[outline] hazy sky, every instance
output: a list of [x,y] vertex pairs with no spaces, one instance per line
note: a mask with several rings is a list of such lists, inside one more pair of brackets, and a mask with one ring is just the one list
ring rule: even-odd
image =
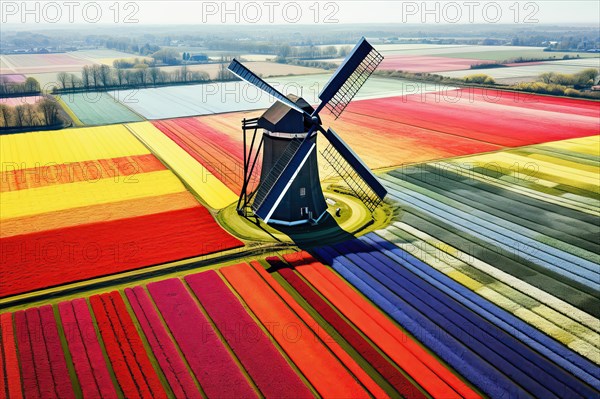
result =
[[572,1],[563,0],[527,1],[510,0],[421,1],[235,1],[172,1],[161,0],[141,1],[32,1],[28,2],[1,0],[1,22],[7,24],[31,28],[34,23],[40,27],[60,26],[85,23],[134,24],[237,24],[260,25],[264,24],[347,23],[397,23],[401,24],[480,23],[493,24],[501,23],[522,25],[563,23],[568,24],[600,24],[600,2],[596,0]]

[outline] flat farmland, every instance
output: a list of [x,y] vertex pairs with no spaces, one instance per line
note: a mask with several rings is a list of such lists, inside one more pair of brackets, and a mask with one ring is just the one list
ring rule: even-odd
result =
[[[565,56],[587,58],[598,58],[597,54],[584,52],[554,52],[544,51],[544,47],[504,46],[458,45],[439,45],[417,44],[381,44],[373,46],[386,58],[393,58],[398,56],[415,57],[436,57],[466,59],[493,62],[500,62],[520,57],[525,58],[545,59],[550,58],[561,60]],[[324,59],[319,61],[339,63],[344,59],[340,58]]]
[[473,74],[478,74],[482,73],[490,76],[496,79],[500,79],[536,77],[545,72],[550,72],[568,74],[573,74],[588,68],[593,68],[600,69],[600,58],[594,58],[590,57],[580,59],[570,60],[550,61],[540,62],[533,65],[527,65],[521,66],[518,64],[510,64],[513,66],[502,68],[494,68],[470,70],[460,70],[442,73],[442,75],[451,77],[460,78]]
[[406,125],[415,126],[458,137],[501,146],[519,146],[596,134],[598,127],[597,115],[600,110],[600,102],[570,99],[494,90],[478,89],[459,89],[446,92],[353,102],[345,112],[377,118],[381,121],[397,122]]
[[[381,120],[371,117],[346,113],[337,122],[325,117],[325,125],[331,123],[332,128],[350,145],[369,167],[376,169],[400,165],[409,162],[415,162],[488,151],[492,151],[502,148],[497,145],[452,136],[427,129]],[[236,193],[240,191],[243,173],[242,154],[243,145],[241,127],[241,119],[260,115],[257,113],[232,113],[219,115],[158,121],[154,122],[161,130],[175,141],[205,167]],[[323,157],[319,154],[319,171],[321,179],[326,179],[334,172]],[[229,153],[216,159],[206,152],[212,147],[217,147],[216,153]],[[319,152],[324,150],[328,144],[322,136],[317,142]]]
[[2,98],[0,100],[0,104],[2,104],[15,107],[15,106],[27,104],[31,104],[32,105],[40,101],[43,97],[41,96],[26,96],[22,97],[18,97]]
[[[168,166],[198,199],[209,208],[217,210],[221,209],[236,201],[237,197],[231,189],[210,171],[211,165],[205,166],[197,160],[194,153],[180,146],[150,122],[128,123],[127,128],[157,156],[162,162]],[[179,121],[172,124],[177,125]]]
[[[2,171],[0,190],[2,205],[0,216],[2,227],[0,245],[3,255],[1,262],[0,297],[8,296],[112,274],[189,257],[226,250],[243,244],[220,228],[206,208],[202,207],[176,176],[121,124],[103,127],[27,133],[0,137],[2,164],[11,166]],[[91,259],[89,250],[95,254]]]
[[237,111],[251,109],[263,109],[269,107],[271,103],[266,95],[261,95],[257,89],[245,83],[235,82],[215,83],[195,85],[175,86],[134,90],[124,90],[117,93],[118,98],[130,108],[147,119],[159,119]]
[[[119,91],[114,94],[122,103],[147,119],[162,119],[243,111],[268,108],[274,100],[254,87],[244,82],[228,82],[224,83],[215,83]],[[372,77],[360,90],[357,99],[377,98],[395,96],[406,94],[438,91],[442,89],[439,85],[413,82],[399,79],[389,79],[377,77]],[[312,75],[286,76],[265,79],[265,80],[282,93],[300,95],[310,103],[315,104],[319,102],[318,95],[331,76],[327,74],[316,74]]]
[[[151,398],[252,397],[296,398],[331,397],[391,397],[402,396],[423,399],[429,395],[447,397],[456,392],[466,398],[475,399],[480,397],[449,368],[426,351],[415,338],[406,334],[369,301],[358,294],[341,278],[308,255],[287,255],[285,262],[275,257],[230,265],[216,265],[217,269],[149,282],[73,299],[62,300],[1,314],[0,361],[7,372],[0,375],[0,384],[14,397],[17,392],[25,391],[26,395],[59,392],[61,397],[75,397],[77,387],[84,396],[112,398],[118,396]],[[266,265],[286,266],[287,270],[271,274],[265,269]],[[290,340],[291,329],[298,336]],[[307,285],[302,278],[306,278],[312,285]],[[363,356],[374,364],[364,362]]]
[[[182,148],[235,193],[240,194],[243,182],[243,146],[238,137],[234,138],[223,134],[219,131],[203,123],[197,118],[179,118],[177,119],[156,121],[152,123],[162,132]],[[261,166],[257,165],[258,171]]]
[[7,55],[1,55],[2,63],[2,73],[13,73],[28,74],[48,72],[65,72],[80,71],[83,66],[94,64],[95,62],[70,55],[67,53],[58,53],[54,54],[29,54]]
[[[384,56],[390,54],[421,56],[438,56],[454,58],[462,58],[495,61],[503,61],[508,59],[520,57],[527,58],[555,58],[559,61],[564,55],[586,57],[598,57],[592,53],[580,52],[581,53],[551,52],[544,51],[544,48],[540,47],[510,46],[493,46],[471,45],[462,46],[450,45],[442,45],[422,48],[421,45],[408,45],[404,48],[392,51],[384,51]],[[375,48],[385,48],[385,45],[383,45]]]
[[[597,134],[598,124],[596,116],[600,111],[600,104],[591,101],[556,98],[511,92],[451,90],[441,93],[433,92],[396,97],[354,101],[340,118],[335,120],[325,113],[322,116],[325,126],[331,126],[359,155],[371,168],[375,169],[494,150],[567,138]],[[193,128],[183,128],[183,134],[197,146],[203,146],[203,128],[212,131],[211,142],[218,143],[220,134],[224,143],[235,142],[242,149],[241,119],[259,116],[261,111],[202,116],[195,118],[201,124]],[[321,158],[320,167],[321,179],[332,173],[325,160]],[[321,138],[318,143],[320,152],[328,143]],[[227,168],[233,168],[238,159],[229,159]],[[505,117],[510,111],[511,118]]]
[[74,93],[61,95],[59,96],[63,104],[68,107],[83,124],[88,125],[103,125],[120,123],[141,121],[142,118],[114,98],[106,92],[87,92],[83,93]]
[[385,56],[384,61],[380,64],[379,69],[386,70],[399,70],[411,72],[431,72],[452,71],[462,69],[469,69],[471,65],[475,65],[488,63],[493,61],[488,61],[476,59],[456,58],[433,56],[408,56],[395,54]]
[[121,51],[105,49],[98,49],[94,50],[80,50],[72,52],[66,53],[72,56],[82,59],[87,60],[93,63],[99,63],[111,66],[113,66],[113,61],[119,59],[132,59],[136,58],[143,59],[149,59],[151,58],[134,54],[122,52]]
[[26,79],[25,75],[19,74],[1,74],[0,77],[0,83],[5,84],[17,84],[24,83]]

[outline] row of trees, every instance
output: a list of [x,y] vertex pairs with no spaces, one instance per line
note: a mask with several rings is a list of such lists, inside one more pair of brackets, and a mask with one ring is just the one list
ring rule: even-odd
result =
[[24,104],[15,106],[11,106],[6,104],[0,104],[0,126],[4,128],[42,127],[49,126],[57,126],[66,122],[61,116],[59,105],[53,99],[45,98],[35,104]]
[[1,81],[0,84],[0,96],[5,95],[12,95],[19,94],[23,95],[30,94],[36,94],[40,92],[40,84],[35,78],[29,77],[22,83],[8,83]]
[[349,46],[338,47],[334,46],[316,47],[318,46],[307,46],[293,47],[286,44],[279,47],[277,51],[277,55],[278,59],[294,58],[307,59],[312,59],[344,57],[353,49]]
[[595,84],[600,74],[600,70],[593,68],[588,68],[577,73],[571,74],[566,74],[550,72],[544,73],[538,76],[538,81],[548,84],[556,84],[566,86],[572,86],[582,88],[586,86],[591,86]]
[[158,45],[152,44],[147,43],[141,46],[140,46],[132,40],[127,38],[109,38],[104,42],[106,48],[132,53],[139,54],[144,56],[152,54],[160,50],[160,48]]
[[125,69],[129,68],[138,67],[142,65],[153,66],[155,65],[155,60],[146,58],[141,58],[135,57],[137,58],[123,59],[117,59],[113,61],[113,67],[117,69]]
[[75,74],[62,72],[57,75],[57,79],[58,89],[66,90],[73,89],[81,89],[92,90],[102,88],[136,87],[161,84],[172,83],[205,82],[209,80],[210,76],[205,71],[192,71],[185,65],[173,71],[164,71],[157,67],[153,67],[143,64],[131,69],[111,68],[106,65],[100,65],[84,66],[82,70],[81,78]]

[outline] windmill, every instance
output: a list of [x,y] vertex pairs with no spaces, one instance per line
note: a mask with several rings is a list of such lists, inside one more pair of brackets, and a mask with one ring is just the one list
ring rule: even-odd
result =
[[[316,142],[319,131],[330,143],[321,154],[372,213],[388,193],[371,171],[331,127],[326,130],[322,127],[319,112],[325,108],[338,118],[361,87],[377,67],[383,58],[363,37],[331,77],[318,96],[321,102],[315,109],[301,97],[282,94],[236,60],[232,61],[228,68],[235,75],[274,97],[277,101],[258,118],[245,119],[241,122],[244,135],[244,179],[237,207],[238,214],[247,216],[252,213],[267,223],[291,226],[308,223],[319,224],[327,213],[327,205],[320,184],[317,160]],[[249,192],[252,177],[261,149],[263,153],[260,180],[255,190]],[[258,128],[263,130],[261,139],[254,151]],[[247,131],[254,133],[248,150]]]

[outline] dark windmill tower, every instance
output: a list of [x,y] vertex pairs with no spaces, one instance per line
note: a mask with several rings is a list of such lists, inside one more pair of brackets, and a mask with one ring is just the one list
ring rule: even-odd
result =
[[[322,153],[331,166],[340,174],[355,194],[372,212],[388,193],[369,169],[333,130],[323,128],[318,114],[326,106],[337,119],[383,58],[363,37],[331,78],[319,95],[320,105],[315,109],[302,98],[291,95],[285,96],[234,59],[228,69],[239,77],[278,99],[261,117],[243,120],[244,142],[244,182],[238,205],[238,213],[246,215],[249,210],[267,223],[292,226],[307,223],[316,224],[325,218],[327,207],[320,183],[317,160],[316,141],[320,131],[330,143]],[[249,194],[249,184],[261,149],[263,153],[260,181],[256,189]],[[253,131],[250,149],[246,146],[246,131]],[[257,130],[262,129],[262,138],[254,152]]]

